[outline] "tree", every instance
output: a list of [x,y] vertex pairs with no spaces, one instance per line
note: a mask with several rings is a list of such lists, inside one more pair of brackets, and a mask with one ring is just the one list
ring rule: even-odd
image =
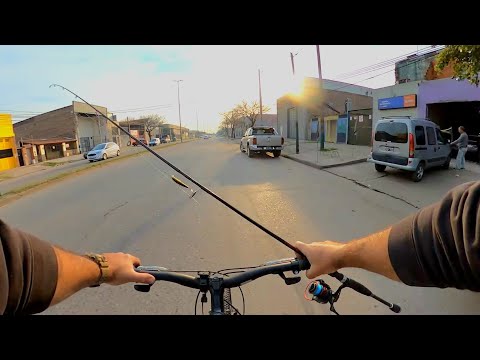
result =
[[478,87],[480,82],[479,78],[480,68],[480,45],[447,45],[440,53],[437,58],[437,63],[435,67],[437,71],[441,71],[450,64],[452,64],[455,77],[460,80],[467,80]]
[[145,130],[148,134],[150,139],[152,138],[152,134],[151,136],[152,131],[160,125],[164,123],[165,123],[165,118],[162,116],[156,114],[153,114],[149,115],[145,115],[140,117],[140,119],[143,123]]
[[[254,126],[259,114],[260,114],[260,106],[258,102],[254,101],[250,104],[246,103],[248,102],[244,100],[233,109],[242,117],[248,119],[250,123],[250,127]],[[271,109],[267,106],[263,105],[262,108],[262,113],[266,113]]]
[[230,137],[235,138],[235,129],[237,128],[241,121],[241,115],[236,107],[233,109],[224,113],[221,113],[222,117],[222,119],[221,126],[226,129],[230,129],[231,133]]

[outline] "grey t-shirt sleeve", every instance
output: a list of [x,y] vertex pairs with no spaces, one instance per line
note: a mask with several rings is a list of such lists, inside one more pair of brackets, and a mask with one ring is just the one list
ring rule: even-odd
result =
[[454,188],[449,192],[437,203],[422,209],[418,212],[406,218],[393,226],[390,233],[388,245],[389,256],[393,267],[400,280],[408,285],[430,287],[468,289],[474,291],[480,291],[480,181],[463,184]]
[[461,148],[463,147],[467,147],[468,145],[468,136],[466,133],[462,133],[457,140],[454,141],[450,144],[455,145],[459,145],[457,146]]

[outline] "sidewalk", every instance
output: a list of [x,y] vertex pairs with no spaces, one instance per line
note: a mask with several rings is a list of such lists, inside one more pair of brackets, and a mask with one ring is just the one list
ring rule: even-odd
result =
[[[10,192],[13,192],[47,182],[53,179],[64,176],[70,173],[82,170],[94,166],[104,164],[104,161],[91,163],[83,158],[83,154],[77,155],[51,160],[33,165],[25,166],[3,171],[0,174],[0,197]],[[148,152],[142,147],[136,147],[130,146],[121,148],[121,156],[107,160],[107,162],[119,160],[143,152]],[[179,143],[172,143],[159,145],[152,148],[155,151],[178,144]],[[193,140],[183,141],[185,143]]]
[[317,142],[301,140],[299,143],[299,154],[296,154],[296,144],[294,139],[286,139],[282,156],[307,165],[322,169],[323,168],[329,168],[365,162],[371,150],[371,146],[351,145],[343,144],[325,143],[325,147],[324,151],[319,151],[319,143]]

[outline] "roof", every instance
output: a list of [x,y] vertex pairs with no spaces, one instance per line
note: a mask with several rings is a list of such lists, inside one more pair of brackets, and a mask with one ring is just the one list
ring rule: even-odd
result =
[[60,144],[62,143],[76,141],[76,139],[74,138],[53,138],[49,139],[24,139],[20,140],[22,143],[27,144],[39,145],[54,144]]

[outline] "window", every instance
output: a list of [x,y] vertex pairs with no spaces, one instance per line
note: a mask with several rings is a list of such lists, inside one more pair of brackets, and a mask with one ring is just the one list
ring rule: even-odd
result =
[[433,127],[427,127],[427,133],[428,145],[435,145],[436,143],[435,135],[435,131]]
[[376,128],[375,137],[375,141],[389,141],[395,143],[407,143],[408,137],[407,126],[405,123],[395,122],[388,122],[384,123],[379,123]]
[[6,158],[13,157],[13,150],[11,149],[3,149],[5,150],[0,150],[0,159]]
[[447,143],[445,139],[443,137],[440,130],[437,128],[436,128],[437,142],[440,145],[445,145]]
[[426,145],[425,131],[423,126],[417,126],[415,127],[416,145]]
[[253,128],[253,135],[273,135],[276,133],[274,129],[275,128]]

